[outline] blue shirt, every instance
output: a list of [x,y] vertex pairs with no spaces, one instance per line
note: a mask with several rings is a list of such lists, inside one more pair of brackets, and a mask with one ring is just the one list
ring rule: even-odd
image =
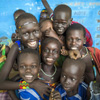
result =
[[18,92],[20,100],[43,100],[37,92],[33,89],[18,89]]
[[78,89],[78,93],[75,95],[71,97],[68,97],[66,92],[63,88],[61,84],[58,85],[55,90],[59,91],[62,98],[62,100],[87,100],[87,89],[88,85],[83,82],[81,84],[80,82]]

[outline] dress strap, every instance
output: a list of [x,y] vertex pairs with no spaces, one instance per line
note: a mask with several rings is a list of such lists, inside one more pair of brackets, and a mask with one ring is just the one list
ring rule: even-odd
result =
[[96,77],[97,75],[96,68],[92,55],[90,51],[90,53],[92,61],[93,68],[94,74],[94,81],[92,82],[96,83]]

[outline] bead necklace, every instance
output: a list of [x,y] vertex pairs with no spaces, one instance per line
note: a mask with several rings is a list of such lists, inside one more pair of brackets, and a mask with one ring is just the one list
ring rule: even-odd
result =
[[53,75],[54,76],[57,70],[56,66],[54,64],[55,69],[54,73],[51,75],[46,74],[42,69],[40,69],[44,75],[48,76],[49,77],[53,80],[54,79]]
[[86,54],[84,55],[82,55],[81,59],[85,58],[88,54],[88,50],[85,46],[86,52]]

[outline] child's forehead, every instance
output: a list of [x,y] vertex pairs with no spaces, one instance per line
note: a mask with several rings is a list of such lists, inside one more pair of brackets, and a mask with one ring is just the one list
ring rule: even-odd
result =
[[33,26],[38,26],[38,24],[37,20],[33,19],[23,19],[17,24],[19,25],[17,25],[19,29],[23,27],[24,26],[31,24],[35,25]]
[[84,36],[84,34],[83,30],[75,29],[70,29],[66,32],[68,33],[67,36],[74,35],[72,34],[77,35],[78,34],[80,36]]
[[54,16],[54,20],[59,20],[60,19],[67,20],[67,21],[71,18],[70,14],[64,11],[59,11],[55,13]]
[[[34,54],[34,53],[25,53],[20,55],[19,60],[20,62],[23,62],[23,60],[25,60],[25,62],[27,62],[27,60],[33,60],[34,62],[39,62],[39,58],[37,54]],[[28,59],[26,60],[26,59]]]

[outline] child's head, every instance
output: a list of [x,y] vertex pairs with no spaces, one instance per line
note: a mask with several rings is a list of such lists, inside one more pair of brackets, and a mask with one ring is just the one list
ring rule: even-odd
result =
[[71,24],[72,20],[71,16],[71,12],[72,12],[70,7],[66,6],[68,5],[60,4],[62,5],[58,5],[54,10],[53,20],[53,24],[54,28],[58,35],[62,35],[65,31],[67,27]]
[[25,49],[24,49],[19,55],[17,60],[19,72],[20,75],[23,80],[29,83],[33,81],[35,79],[36,79],[40,69],[40,59],[39,55],[37,51],[29,48]]
[[49,18],[49,17],[48,13],[46,9],[43,9],[40,14],[40,18],[39,22],[43,20],[44,19]]
[[43,37],[48,34],[53,30],[53,25],[51,20],[49,19],[45,19],[43,20],[39,23],[40,29],[42,33],[42,37]]
[[19,9],[15,11],[13,15],[14,17],[15,22],[16,20],[21,14],[26,13],[27,12],[23,11],[25,10]]
[[61,74],[61,83],[63,87],[66,91],[68,93],[72,93],[73,92],[74,94],[74,91],[78,91],[79,82],[80,83],[81,83],[83,79],[84,74],[86,66],[83,60],[81,59],[73,60],[75,59],[68,58],[64,61]]
[[42,42],[42,46],[41,44],[42,48],[41,46],[42,52],[42,59],[43,63],[45,63],[47,65],[51,65],[49,66],[54,65],[55,62],[58,58],[60,54],[61,45],[57,39],[51,37],[49,38],[45,38]]
[[66,45],[67,49],[71,50],[74,49],[72,50],[76,49],[81,50],[83,48],[83,44],[84,44],[86,40],[85,37],[86,32],[84,27],[80,24],[76,24],[78,23],[74,24],[73,24],[67,28],[66,33],[66,40],[65,38],[66,42]]
[[17,32],[18,32],[20,39],[21,37],[21,43],[25,46],[23,47],[30,48],[36,49],[38,45],[39,40],[41,36],[41,32],[40,32],[38,23],[36,18],[34,18],[36,17],[29,13],[25,13],[21,15],[17,18],[16,23]]

